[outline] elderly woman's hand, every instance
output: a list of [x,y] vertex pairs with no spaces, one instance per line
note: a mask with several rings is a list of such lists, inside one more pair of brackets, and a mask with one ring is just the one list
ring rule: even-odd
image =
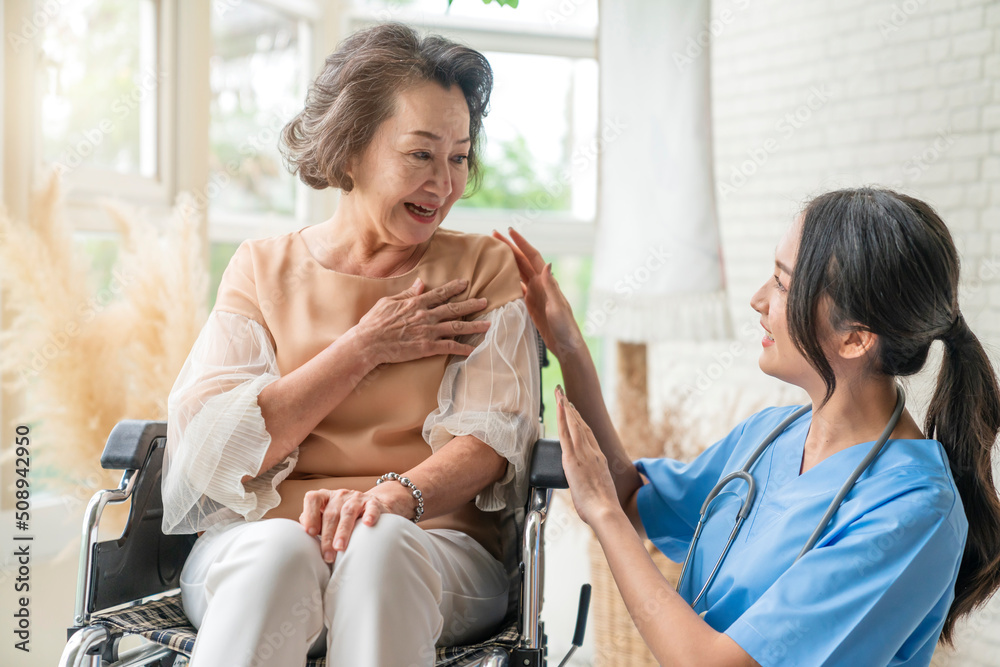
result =
[[341,489],[333,490],[325,489],[313,490],[306,493],[299,521],[310,535],[319,536],[321,552],[326,562],[333,563],[338,551],[344,551],[359,520],[366,525],[373,526],[384,513],[397,514],[410,519],[414,515],[417,503],[407,488],[399,484],[381,484],[367,491]]
[[374,365],[385,363],[398,363],[436,355],[469,355],[475,347],[453,340],[455,336],[486,332],[489,327],[488,321],[465,321],[460,318],[482,310],[487,304],[485,297],[452,302],[448,300],[468,289],[468,280],[453,280],[440,287],[424,292],[424,283],[418,278],[411,287],[396,295],[379,299],[369,312],[364,315],[354,329],[363,338]]
[[551,265],[545,263],[541,254],[523,237],[511,228],[509,232],[512,242],[494,230],[493,236],[507,244],[512,250],[516,260],[529,313],[545,344],[561,361],[572,351],[585,348],[583,336],[575,320],[572,309],[551,272]]

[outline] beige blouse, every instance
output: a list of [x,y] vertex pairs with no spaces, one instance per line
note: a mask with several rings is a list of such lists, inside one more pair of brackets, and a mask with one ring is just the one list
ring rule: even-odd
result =
[[[164,532],[195,532],[237,521],[279,517],[298,519],[306,491],[321,488],[369,489],[385,471],[406,472],[458,435],[474,435],[509,460],[506,475],[457,512],[419,522],[423,528],[450,528],[466,532],[499,558],[499,509],[524,501],[527,447],[538,437],[539,376],[535,333],[524,305],[514,256],[504,244],[489,237],[438,229],[418,264],[405,274],[388,278],[371,278],[340,273],[323,267],[312,256],[299,232],[242,243],[224,273],[216,305],[175,383],[168,401],[168,439],[163,480]],[[429,289],[456,278],[469,279],[469,289],[455,299],[486,297],[489,304],[474,318],[492,321],[489,332],[462,338],[477,347],[469,357],[437,357],[380,366],[359,381],[354,391],[320,422],[293,453],[270,470],[243,484],[244,475],[256,475],[270,441],[256,400],[262,388],[305,363],[357,323],[381,297],[397,294],[410,286],[418,275]]]

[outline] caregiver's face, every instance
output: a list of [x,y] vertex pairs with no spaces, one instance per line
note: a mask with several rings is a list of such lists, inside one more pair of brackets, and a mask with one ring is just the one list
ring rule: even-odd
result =
[[468,177],[467,157],[470,147],[468,107],[460,87],[456,86],[447,89],[435,82],[422,82],[399,92],[396,99],[396,113],[382,124],[353,173],[355,188],[347,195],[355,199],[385,241],[405,245],[415,245],[427,240],[464,192]]
[[819,376],[791,340],[786,314],[788,291],[794,278],[794,266],[802,230],[802,220],[800,215],[784,234],[776,247],[773,273],[751,298],[751,306],[761,315],[760,322],[764,330],[759,365],[765,373],[802,387],[812,382]]

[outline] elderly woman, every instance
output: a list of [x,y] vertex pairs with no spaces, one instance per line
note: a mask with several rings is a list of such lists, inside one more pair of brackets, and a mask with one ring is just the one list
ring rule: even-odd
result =
[[304,182],[315,188],[338,187],[343,193],[334,217],[309,228],[240,245],[222,279],[217,302],[170,394],[163,527],[169,533],[202,531],[181,576],[184,611],[199,630],[193,665],[303,665],[308,657],[328,653],[328,665],[431,665],[435,646],[472,641],[496,629],[507,609],[507,576],[502,564],[501,516],[523,493],[526,447],[537,435],[538,361],[514,256],[503,243],[488,237],[456,233],[438,227],[479,169],[478,148],[492,84],[491,68],[481,54],[438,37],[421,38],[404,25],[388,24],[354,34],[331,55],[307,95],[305,107],[282,132],[286,158]]

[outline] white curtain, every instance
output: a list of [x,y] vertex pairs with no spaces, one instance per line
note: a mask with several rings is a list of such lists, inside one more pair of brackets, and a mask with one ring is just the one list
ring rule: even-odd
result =
[[599,210],[592,297],[585,326],[586,332],[635,343],[676,340],[719,340],[730,336],[714,194],[711,129],[709,40],[711,33],[709,0],[601,0],[599,37],[601,145]]

